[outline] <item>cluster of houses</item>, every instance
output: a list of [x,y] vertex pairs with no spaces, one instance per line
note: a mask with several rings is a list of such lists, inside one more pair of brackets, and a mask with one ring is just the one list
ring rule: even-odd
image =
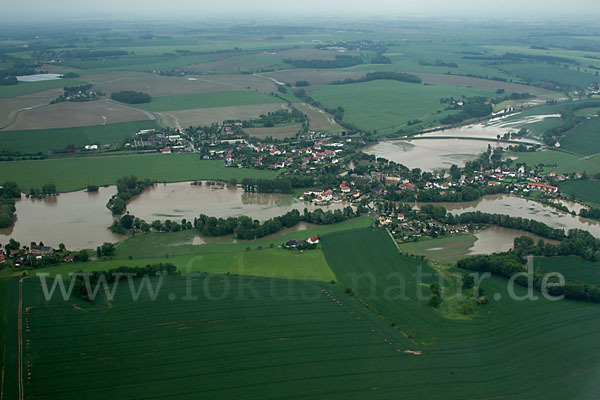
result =
[[318,235],[314,235],[305,240],[291,240],[282,245],[283,248],[290,249],[295,249],[299,250],[310,249],[315,248],[318,243],[319,243],[319,239]]
[[[417,240],[424,236],[443,236],[453,234],[470,233],[471,229],[466,225],[451,225],[441,224],[433,220],[424,221],[419,219],[411,219],[403,213],[388,212],[376,215],[376,220],[379,225],[389,228],[392,234],[402,241],[406,241]],[[418,214],[420,210],[416,206],[413,210]]]
[[362,195],[360,190],[356,188],[352,189],[351,186],[354,187],[355,183],[344,181],[339,186],[339,190],[328,189],[324,190],[310,190],[303,193],[299,198],[302,201],[312,202],[317,204],[330,203],[334,201],[348,201],[353,202],[360,201],[366,198],[364,195]]

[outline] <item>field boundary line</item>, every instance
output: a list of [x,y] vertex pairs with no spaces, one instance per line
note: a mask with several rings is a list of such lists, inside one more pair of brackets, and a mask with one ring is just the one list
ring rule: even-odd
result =
[[6,346],[6,342],[3,348],[2,363],[2,369],[0,375],[0,400],[4,399],[4,378],[5,362]]
[[23,280],[28,277],[24,277],[19,280],[19,290],[18,313],[18,334],[17,338],[18,342],[18,399],[23,400],[24,396],[23,389],[23,378],[22,341],[22,306],[23,302],[22,291],[22,286]]
[[393,237],[390,231],[384,228],[386,231],[388,235],[394,244],[399,254],[403,254],[399,246],[399,245]]

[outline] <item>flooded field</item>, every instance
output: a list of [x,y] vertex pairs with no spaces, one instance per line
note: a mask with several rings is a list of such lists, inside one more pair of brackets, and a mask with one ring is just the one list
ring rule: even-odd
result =
[[[0,243],[7,243],[11,237],[25,245],[33,241],[56,247],[62,242],[70,249],[94,248],[103,243],[124,240],[124,236],[114,234],[106,228],[112,224],[113,218],[106,205],[111,196],[117,192],[115,186],[100,188],[98,193],[89,193],[82,191],[67,193],[42,199],[29,199],[24,197],[16,202],[17,219],[13,227],[0,230]],[[248,194],[238,187],[217,189],[209,185],[193,186],[188,181],[179,183],[161,184],[146,191],[132,200],[128,206],[129,213],[150,222],[157,219],[164,220],[169,219],[179,221],[184,218],[191,221],[200,214],[221,217],[247,215],[255,219],[264,220],[281,215],[293,209],[302,212],[305,207],[312,211],[317,207],[312,204],[301,202],[289,195],[267,194]],[[345,204],[340,203],[322,207],[325,210],[343,208]],[[195,244],[201,244],[207,241],[222,239],[197,237]],[[308,229],[306,224],[300,224],[290,230]]]
[[[524,125],[540,122],[548,118],[560,118],[560,114],[536,115],[529,116],[518,119],[514,118],[516,114],[511,114],[509,120],[508,117],[497,117],[485,122],[433,132],[423,134],[418,137],[438,137],[443,136],[456,137],[497,139],[498,134],[501,138],[506,133],[519,131],[520,127]],[[526,138],[526,142],[532,142],[532,138]]]
[[[246,215],[254,219],[264,220],[281,215],[295,208],[301,212],[306,208],[312,211],[316,208],[315,204],[302,202],[289,195],[273,194],[261,194],[245,193],[240,187],[219,187],[206,185],[196,186],[192,185],[188,182],[179,182],[180,183],[160,184],[147,190],[132,200],[128,205],[129,212],[137,217],[150,221],[157,219],[163,220],[168,219],[180,220],[184,218],[192,220],[200,214],[204,214],[217,217],[225,217]],[[342,209],[346,204],[339,203],[321,207],[325,210]]]
[[587,230],[595,236],[600,238],[600,223],[595,221],[566,213],[534,201],[514,196],[502,194],[485,196],[478,200],[472,202],[450,203],[434,203],[443,206],[450,212],[456,214],[461,214],[465,212],[481,211],[485,213],[500,214],[537,220],[557,229],[580,229]]
[[514,239],[521,236],[531,237],[536,244],[540,239],[554,244],[558,243],[527,232],[518,230],[495,226],[491,226],[474,234],[477,239],[465,255],[488,254],[496,252],[505,252],[513,248]]
[[364,152],[402,164],[409,168],[420,168],[424,171],[433,171],[437,169],[448,169],[453,163],[461,167],[465,165],[465,162],[474,159],[479,154],[487,150],[488,145],[497,146],[497,141],[453,139],[420,139],[418,140],[404,140],[382,141],[368,148]]
[[0,229],[0,243],[6,243],[12,237],[23,245],[29,245],[30,241],[41,242],[47,245],[57,247],[59,243],[64,243],[68,249],[94,248],[99,244],[106,242],[112,242],[124,239],[125,237],[111,233],[107,228],[112,222],[112,215],[105,205],[112,195],[116,194],[116,187],[113,186],[99,189],[98,193],[89,193],[82,191],[67,193],[42,199],[29,199],[24,197],[16,201],[17,219],[12,228]]

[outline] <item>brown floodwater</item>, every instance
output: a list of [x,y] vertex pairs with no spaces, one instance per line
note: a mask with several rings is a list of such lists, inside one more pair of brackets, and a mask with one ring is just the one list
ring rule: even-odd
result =
[[92,193],[81,191],[66,193],[41,199],[31,199],[23,197],[16,201],[16,210],[17,220],[11,228],[0,229],[0,242],[5,244],[12,237],[23,245],[29,245],[31,241],[37,242],[41,241],[46,245],[57,247],[59,243],[64,243],[68,249],[95,248],[98,244],[123,240],[123,236],[114,234],[107,229],[113,219],[111,213],[105,206],[111,196],[116,193],[116,187],[101,187],[98,192]]
[[[89,193],[82,191],[67,193],[41,199],[29,199],[24,197],[16,202],[17,220],[11,228],[0,229],[0,243],[6,244],[11,237],[25,245],[33,241],[56,247],[62,242],[70,249],[94,248],[103,243],[124,240],[125,236],[115,234],[107,229],[113,222],[113,218],[106,205],[111,196],[116,193],[116,186],[101,187],[97,193]],[[169,219],[179,221],[183,218],[192,220],[200,214],[219,217],[246,215],[259,220],[264,220],[281,215],[293,209],[302,212],[305,207],[313,211],[317,206],[294,199],[291,195],[266,194],[247,194],[239,187],[216,189],[210,185],[192,186],[189,181],[180,183],[160,184],[143,192],[128,203],[128,209],[131,214],[150,222],[156,219],[164,220]],[[346,203],[337,203],[322,207],[325,211],[346,207]],[[198,237],[196,245],[211,239]],[[290,230],[307,229],[305,225],[298,225]]]
[[496,226],[491,226],[474,234],[477,239],[474,243],[472,247],[468,249],[466,255],[484,254],[488,254],[496,252],[505,252],[513,248],[514,239],[521,236],[531,237],[536,244],[540,239],[553,244],[557,244],[558,242],[546,239],[528,232]]
[[[218,187],[204,184],[200,186],[191,185],[190,182],[160,184],[148,189],[128,203],[128,209],[131,214],[148,221],[169,219],[179,221],[184,218],[188,220],[192,220],[201,214],[217,217],[226,217],[246,215],[254,219],[264,220],[281,215],[294,209],[298,210],[302,213],[305,208],[312,211],[317,208],[314,204],[297,200],[290,195],[274,194],[261,194],[245,193],[240,187]],[[347,203],[335,203],[328,206],[320,207],[326,211],[344,208]]]
[[537,220],[557,229],[580,229],[587,230],[595,236],[600,238],[600,224],[596,221],[572,215],[534,201],[515,196],[503,194],[485,196],[475,201],[469,202],[451,203],[433,203],[444,206],[450,212],[454,214],[461,214],[467,212],[480,211],[485,213],[500,214]]
[[371,146],[363,152],[387,159],[404,165],[409,168],[419,168],[424,171],[433,171],[439,169],[449,169],[453,163],[461,167],[464,166],[466,161],[475,159],[478,155],[487,150],[488,146],[497,147],[496,141],[453,139],[420,139],[416,140],[401,140],[381,141]]

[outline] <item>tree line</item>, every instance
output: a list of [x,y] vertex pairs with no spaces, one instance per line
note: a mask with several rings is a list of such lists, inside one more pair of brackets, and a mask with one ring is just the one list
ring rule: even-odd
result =
[[310,213],[306,208],[302,214],[297,210],[291,210],[283,215],[272,218],[262,222],[258,221],[246,216],[223,218],[210,217],[206,215],[201,215],[194,220],[194,227],[204,236],[222,236],[232,234],[238,239],[249,240],[260,238],[278,232],[283,229],[292,227],[302,221],[312,223],[319,225],[327,225],[342,222],[348,219],[362,215],[368,211],[363,207],[359,207],[356,212],[349,206],[341,210],[329,211],[325,212],[320,207]]
[[154,185],[155,182],[147,179],[145,180],[140,180],[134,176],[119,178],[116,183],[117,189],[117,194],[112,196],[109,200],[106,206],[113,214],[118,215],[122,214],[126,209],[126,202],[134,196],[141,193],[146,188]]
[[420,84],[422,81],[420,78],[412,74],[399,72],[392,72],[381,71],[377,72],[371,72],[367,73],[364,77],[355,79],[348,78],[343,80],[333,81],[329,84],[334,85],[351,84],[356,83],[367,82],[377,80],[392,80],[404,82]]
[[130,91],[123,91],[119,92],[115,92],[111,94],[111,99],[117,101],[129,104],[134,104],[149,103],[152,99],[150,95],[142,92]]
[[446,125],[457,124],[469,119],[483,117],[492,114],[493,109],[487,98],[479,96],[465,99],[461,112],[447,116],[439,120],[441,123]]
[[15,182],[7,181],[0,188],[0,228],[5,228],[9,227],[13,224],[15,216],[16,209],[15,204],[15,199],[20,198],[22,193]]
[[[524,260],[514,253],[497,253],[490,255],[482,255],[474,256],[457,261],[457,267],[471,271],[484,272],[488,272],[509,279],[519,273],[514,282],[524,287],[529,287],[530,279],[533,284],[533,288],[539,291],[542,291],[542,284],[545,278],[551,283],[558,283],[557,277],[547,279],[546,274],[532,273],[524,274]],[[548,285],[546,289],[549,295],[554,296],[563,296],[569,299],[587,301],[596,303],[600,302],[600,286],[580,282],[571,280],[565,280],[565,284],[560,286],[552,286]]]
[[175,275],[178,273],[176,266],[170,263],[158,263],[156,264],[148,264],[143,267],[134,267],[124,266],[108,271],[94,271],[88,272],[85,278],[81,274],[73,274],[72,279],[74,280],[73,293],[78,297],[89,302],[93,302],[95,297],[89,290],[93,290],[99,283],[105,281],[108,285],[116,282],[118,274],[132,274],[134,278],[139,278],[144,276]]
[[334,60],[302,59],[283,59],[284,63],[292,65],[297,68],[331,69],[332,68],[345,68],[350,67],[361,64],[364,62],[363,58],[360,56],[336,55]]

